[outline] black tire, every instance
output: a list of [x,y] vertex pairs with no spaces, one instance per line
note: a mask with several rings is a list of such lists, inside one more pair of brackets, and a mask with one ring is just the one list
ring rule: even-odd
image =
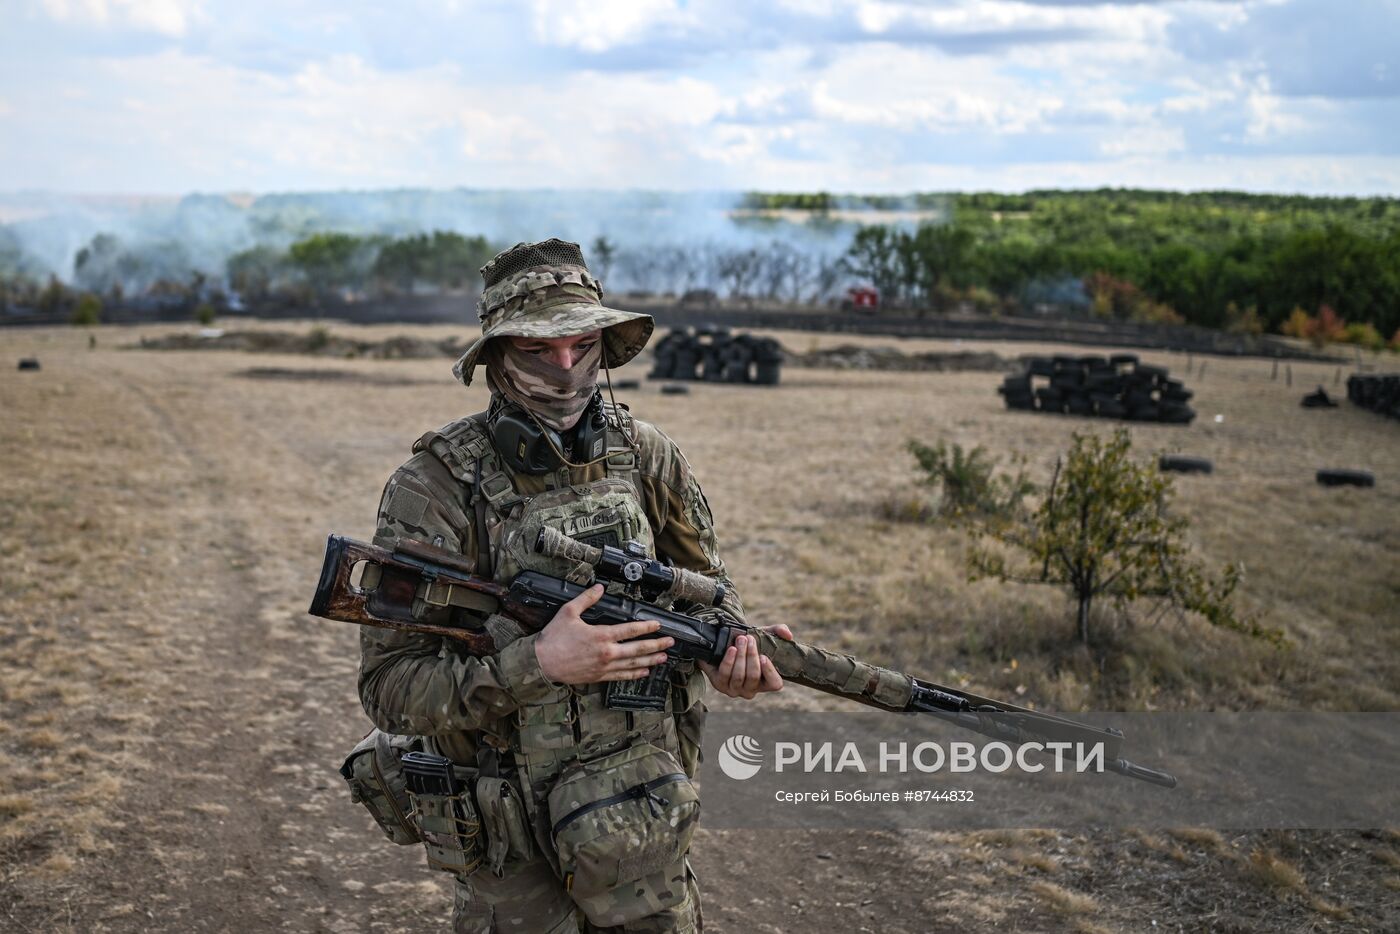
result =
[[1123,395],[1122,400],[1129,409],[1155,405],[1156,401],[1149,392],[1139,388],[1135,388]]
[[1159,420],[1165,423],[1176,424],[1188,424],[1194,420],[1196,413],[1190,406],[1169,402],[1165,402],[1159,405]]
[[1016,392],[1029,394],[1031,391],[1031,381],[1029,376],[1006,376],[1003,381],[1000,390],[1003,394]]
[[684,395],[689,394],[690,390],[689,386],[682,384],[676,384],[663,384],[660,389],[661,394],[668,395]]
[[1039,410],[1049,412],[1062,412],[1064,408],[1064,397],[1058,390],[1047,387],[1037,388],[1034,393]]
[[1048,377],[1053,375],[1055,371],[1054,363],[1050,358],[1042,357],[1033,357],[1028,361],[1027,370],[1027,375],[1042,376]]
[[1168,372],[1166,368],[1157,366],[1138,364],[1134,371],[1135,375],[1154,380],[1163,380],[1167,378]]
[[1317,483],[1326,486],[1340,486],[1347,485],[1363,487],[1374,487],[1375,483],[1373,474],[1367,471],[1348,469],[1325,469],[1317,471],[1316,478]]
[[41,369],[41,365],[39,360],[35,358],[23,358],[18,361],[17,369],[21,371],[37,371]]
[[1157,403],[1150,403],[1128,407],[1128,418],[1135,421],[1159,421],[1161,416],[1160,409]]
[[761,385],[777,385],[780,380],[780,374],[781,362],[776,360],[761,360],[755,366],[754,383]]
[[1120,401],[1116,399],[1110,399],[1100,402],[1096,402],[1095,406],[1097,414],[1102,417],[1117,419],[1124,419],[1128,417],[1128,411],[1126,406]]
[[1135,365],[1139,363],[1139,356],[1131,353],[1112,354],[1108,359],[1111,365],[1116,366]]
[[1094,406],[1088,395],[1081,393],[1073,393],[1066,398],[1065,407],[1068,414],[1080,416],[1089,416],[1094,414]]
[[1210,459],[1180,455],[1162,455],[1159,459],[1158,468],[1164,472],[1196,473],[1209,474],[1213,473],[1213,465]]
[[699,362],[699,356],[688,349],[676,355],[671,378],[685,380],[694,380]]

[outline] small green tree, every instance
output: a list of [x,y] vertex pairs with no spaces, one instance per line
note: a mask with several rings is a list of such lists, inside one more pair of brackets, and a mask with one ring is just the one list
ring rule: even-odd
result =
[[1013,477],[996,473],[997,462],[981,445],[966,451],[958,444],[949,444],[941,440],[931,447],[911,438],[906,445],[926,476],[920,481],[925,485],[939,487],[944,492],[939,512],[955,518],[974,514],[983,518],[1007,516],[1016,512],[1026,496],[1034,492],[1034,486],[1022,472]]
[[211,326],[215,320],[216,314],[214,307],[209,302],[203,302],[196,307],[195,312],[195,318],[202,326],[207,327]]
[[94,326],[99,324],[101,319],[102,303],[98,297],[91,293],[86,293],[80,297],[73,310],[71,316],[71,323],[78,326]]
[[[1090,611],[1095,599],[1105,595],[1122,604],[1141,598],[1158,598],[1180,611],[1196,612],[1215,625],[1282,643],[1281,635],[1237,614],[1230,600],[1243,576],[1240,566],[1228,565],[1219,579],[1209,575],[1190,557],[1185,539],[1189,523],[1184,517],[1169,514],[1173,483],[1154,466],[1135,463],[1130,457],[1131,441],[1126,430],[1118,430],[1111,439],[1075,433],[1070,453],[1057,463],[1053,482],[1039,508],[1022,522],[986,527],[969,554],[971,576],[1066,587],[1077,604],[1078,636],[1083,643],[1090,644]],[[1025,554],[1024,566],[1010,566],[1002,549],[987,548],[986,537]]]

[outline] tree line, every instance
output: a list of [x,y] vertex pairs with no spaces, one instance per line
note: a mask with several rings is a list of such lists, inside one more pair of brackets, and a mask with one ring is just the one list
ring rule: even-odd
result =
[[1400,200],[1389,198],[1316,198],[1224,192],[1188,194],[1108,190],[1099,192],[1034,192],[1023,195],[975,194],[952,196],[949,219],[915,226],[869,225],[857,230],[846,258],[850,272],[875,284],[887,302],[921,312],[965,304],[1010,311],[1042,302],[1075,305],[1103,316],[1249,331],[1329,332],[1320,315],[1352,324],[1352,335],[1365,326],[1369,344],[1382,334],[1400,344]]

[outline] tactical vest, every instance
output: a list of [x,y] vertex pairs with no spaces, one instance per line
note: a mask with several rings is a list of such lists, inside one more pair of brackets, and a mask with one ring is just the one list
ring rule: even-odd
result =
[[[569,467],[562,467],[551,475],[547,491],[530,495],[519,494],[491,442],[482,415],[467,417],[423,436],[414,446],[415,452],[427,450],[439,459],[463,486],[469,515],[474,521],[478,573],[506,583],[522,570],[533,570],[588,583],[588,569],[535,554],[532,547],[541,527],[547,525],[582,541],[617,545],[637,539],[654,556],[654,536],[646,511],[635,431],[630,414],[623,407],[604,404],[608,420],[605,476],[589,483],[571,484]],[[692,679],[704,677],[691,666],[672,690],[666,712],[618,711],[604,706],[603,684],[562,687],[546,701],[519,708],[505,736],[482,733],[482,742],[510,750],[537,838],[548,835],[546,797],[552,783],[567,765],[612,754],[639,740],[661,747],[693,769],[694,753],[682,754],[676,721],[700,694]],[[518,627],[488,623],[500,646],[522,634]]]

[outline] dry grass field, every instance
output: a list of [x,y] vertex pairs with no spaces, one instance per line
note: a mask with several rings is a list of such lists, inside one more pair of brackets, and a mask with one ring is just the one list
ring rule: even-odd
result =
[[[368,539],[382,483],[421,432],[483,407],[485,389],[457,387],[444,360],[376,361],[120,349],[176,328],[152,327],[86,330],[0,330],[0,901],[0,928],[19,931],[250,930],[337,931],[435,929],[449,914],[450,886],[423,867],[419,850],[386,844],[345,794],[335,767],[368,725],[355,697],[356,632],[305,615],[328,530]],[[1294,363],[1291,389],[1260,360],[1196,359],[1143,352],[1186,380],[1201,416],[1193,427],[1132,426],[1139,455],[1172,450],[1214,459],[1215,475],[1178,479],[1177,510],[1193,519],[1192,540],[1207,563],[1244,562],[1243,604],[1292,640],[1286,653],[1192,621],[1123,622],[1106,606],[1097,619],[1109,648],[1097,659],[1073,646],[1070,608],[1057,591],[966,581],[962,531],[881,517],[919,492],[906,438],[983,446],[1044,482],[1073,431],[1111,431],[1110,422],[1005,412],[992,374],[790,370],[779,389],[697,385],[689,396],[661,396],[652,383],[618,396],[681,443],[700,476],[719,523],[724,554],[756,623],[788,622],[801,637],[951,683],[1053,709],[1400,709],[1400,424],[1352,408],[1301,410],[1297,399],[1320,382],[1332,390],[1336,367]],[[1044,830],[946,834],[702,832],[696,852],[712,931],[882,931],[1394,930],[1400,918],[1400,833],[1070,833]],[[1312,480],[1320,466],[1373,470],[1376,489],[1323,489]],[[446,328],[332,326],[337,334],[447,336]],[[795,688],[762,703],[816,707],[840,702]],[[795,351],[860,339],[777,333]],[[249,378],[256,366],[301,370],[302,379]],[[1013,356],[1052,347],[965,345]],[[41,359],[40,373],[13,369],[25,355]],[[908,341],[907,350],[938,349],[936,341]]]

